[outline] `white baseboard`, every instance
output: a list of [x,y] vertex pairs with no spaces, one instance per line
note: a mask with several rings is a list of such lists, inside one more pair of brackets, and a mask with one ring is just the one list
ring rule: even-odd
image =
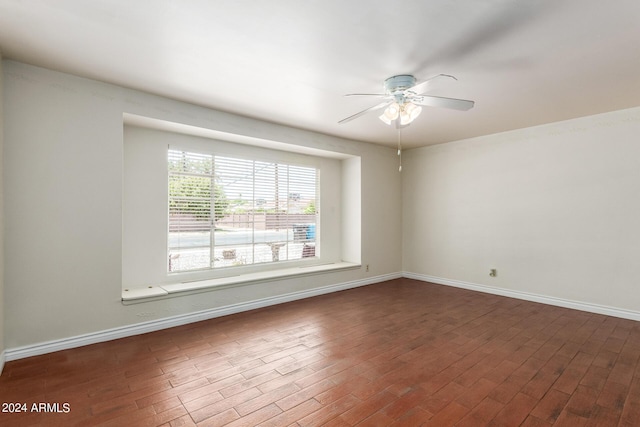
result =
[[0,354],[0,374],[2,374],[6,358],[6,352],[4,349]]
[[640,320],[640,312],[613,307],[559,298],[537,294],[494,287],[456,280],[408,272],[403,272],[403,277],[438,284],[451,286],[475,291],[503,296],[551,305],[594,313],[606,315],[638,321]]
[[402,274],[398,272],[342,283],[255,300],[176,316],[110,329],[82,335],[4,350],[3,354],[8,362],[24,358],[87,345],[150,332],[242,312],[297,300],[368,285],[394,279],[401,278]]
[[48,353],[141,334],[256,309],[358,287],[404,277],[417,280],[519,299],[633,320],[640,321],[640,312],[530,293],[493,287],[456,280],[408,272],[383,275],[271,297],[180,315],[92,333],[5,350],[0,353],[0,374],[5,362]]

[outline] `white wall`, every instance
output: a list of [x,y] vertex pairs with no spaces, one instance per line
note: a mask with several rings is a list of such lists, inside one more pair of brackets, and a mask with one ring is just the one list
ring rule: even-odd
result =
[[[0,314],[4,314],[4,328],[0,327],[0,348],[11,349],[258,299],[404,271],[420,275],[640,312],[640,295],[635,288],[640,271],[637,255],[640,251],[640,143],[640,108],[632,109],[404,152],[402,174],[398,174],[395,150],[262,122],[6,60],[3,67],[4,142],[3,176],[4,218],[4,301],[0,282]],[[362,182],[341,197],[361,196],[361,245],[342,247],[343,258],[355,257],[370,265],[370,272],[359,269],[241,287],[127,306],[121,305],[122,257],[123,116],[125,112],[199,127],[358,156],[343,163],[342,179],[351,179],[351,162],[360,162]],[[354,209],[342,218],[342,229],[348,231],[359,215]],[[498,268],[497,278],[488,277],[488,268]]]
[[[491,287],[497,289],[615,308],[640,315],[640,292],[636,289],[640,272],[640,125],[640,107],[536,127],[407,151],[403,171],[403,270],[424,277]],[[499,270],[496,278],[488,276],[490,267]]]
[[[208,309],[310,289],[396,273],[401,270],[401,179],[397,171],[394,149],[345,140],[241,117],[10,61],[4,61],[5,94],[5,244],[8,249],[5,254],[5,346],[10,349]],[[263,284],[239,287],[127,306],[121,305],[122,255],[123,112],[214,130],[360,156],[362,173],[362,263],[371,264],[370,273],[363,269],[321,274]]]

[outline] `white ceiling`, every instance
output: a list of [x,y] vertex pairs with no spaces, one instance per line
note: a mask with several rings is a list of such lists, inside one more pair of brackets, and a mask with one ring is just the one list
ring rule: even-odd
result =
[[0,0],[0,47],[3,57],[255,118],[342,137],[394,146],[397,131],[378,120],[375,112],[340,126],[337,121],[375,104],[379,100],[342,96],[352,92],[381,92],[383,79],[396,74],[414,74],[420,81],[438,73],[452,74],[459,80],[441,79],[431,87],[429,94],[475,100],[475,108],[465,112],[425,107],[421,116],[403,132],[403,146],[414,147],[450,141],[640,105],[640,0],[431,0],[382,1],[378,0],[182,0]]

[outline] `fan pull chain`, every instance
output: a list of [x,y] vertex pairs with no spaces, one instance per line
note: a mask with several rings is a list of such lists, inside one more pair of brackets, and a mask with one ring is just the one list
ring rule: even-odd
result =
[[399,172],[402,172],[402,129],[398,129],[398,147],[397,154],[399,158]]

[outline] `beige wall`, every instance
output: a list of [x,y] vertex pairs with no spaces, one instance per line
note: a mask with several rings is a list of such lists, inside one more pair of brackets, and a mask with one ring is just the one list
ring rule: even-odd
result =
[[[401,269],[401,179],[397,171],[394,149],[336,138],[241,117],[10,61],[4,61],[5,117],[5,187],[6,261],[5,289],[6,347],[10,349],[162,319],[320,287],[399,273]],[[360,251],[362,263],[370,264],[371,268],[319,274],[126,306],[121,304],[122,254],[123,116],[124,112],[198,127],[283,142],[292,146],[302,146],[360,156],[362,221],[360,248],[342,248],[343,254]]]
[[[424,277],[494,288],[499,291],[512,291],[524,296],[531,295],[627,310],[634,316],[640,315],[640,293],[637,288],[640,271],[640,170],[640,108],[609,113],[408,151],[403,172],[403,270]],[[498,269],[497,278],[489,277],[489,268]]]

